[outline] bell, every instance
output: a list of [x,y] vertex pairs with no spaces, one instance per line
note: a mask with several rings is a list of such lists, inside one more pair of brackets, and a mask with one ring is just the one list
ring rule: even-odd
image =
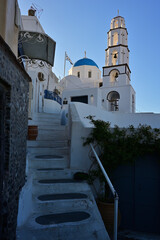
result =
[[115,78],[118,78],[118,73],[116,71]]
[[114,54],[114,58],[117,58],[117,54]]

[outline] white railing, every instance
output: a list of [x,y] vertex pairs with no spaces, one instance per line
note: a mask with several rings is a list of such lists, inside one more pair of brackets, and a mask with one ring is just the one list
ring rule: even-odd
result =
[[92,150],[95,156],[99,166],[102,171],[103,174],[107,182],[112,193],[114,197],[114,235],[113,240],[117,240],[117,234],[118,218],[118,199],[119,199],[118,195],[111,182],[101,162],[92,144],[90,144]]

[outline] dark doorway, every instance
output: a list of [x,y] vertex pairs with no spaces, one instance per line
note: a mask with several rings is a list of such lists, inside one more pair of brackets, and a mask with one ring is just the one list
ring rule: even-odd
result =
[[114,175],[112,179],[114,185],[119,195],[119,206],[121,214],[121,229],[128,229],[142,232],[146,232],[151,233],[160,234],[160,223],[159,219],[160,213],[159,201],[160,197],[160,160],[158,156],[154,155],[149,155],[142,158],[138,158],[133,165],[128,165],[119,167],[115,170]]
[[4,238],[3,237],[4,231],[4,226],[6,226],[6,219],[7,213],[6,215],[6,210],[3,204],[4,202],[4,193],[5,187],[4,189],[6,179],[5,178],[9,170],[9,148],[10,142],[9,138],[10,130],[10,120],[9,122],[10,116],[10,86],[6,84],[3,84],[3,82],[0,78],[0,239]]
[[77,96],[71,97],[71,102],[80,102],[88,104],[88,96],[86,95],[84,96]]
[[5,149],[4,145],[5,141],[5,135],[4,131],[5,127],[4,121],[5,111],[4,105],[5,107],[5,90],[0,83],[0,238],[1,240],[2,232],[3,221],[2,208],[2,203],[3,187],[4,169],[5,153]]

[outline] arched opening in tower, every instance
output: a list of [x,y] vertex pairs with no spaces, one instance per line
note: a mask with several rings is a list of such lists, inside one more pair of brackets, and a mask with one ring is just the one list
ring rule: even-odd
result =
[[112,65],[117,65],[118,63],[118,52],[116,50],[112,52]]
[[116,91],[112,91],[108,93],[107,98],[109,105],[109,111],[118,111],[119,109],[119,102],[120,96],[118,92]]
[[118,45],[118,32],[115,32],[113,36],[113,45]]

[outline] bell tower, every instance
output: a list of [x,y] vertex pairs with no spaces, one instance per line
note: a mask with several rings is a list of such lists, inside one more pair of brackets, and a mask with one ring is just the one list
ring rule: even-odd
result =
[[125,63],[129,65],[129,58],[128,39],[128,33],[126,28],[125,27],[125,23],[124,18],[123,18],[119,16],[112,19],[110,29],[108,33],[108,45],[106,50],[106,54],[105,65],[108,66],[124,64]]
[[104,93],[103,98],[102,105],[109,111],[133,112],[135,112],[135,92],[130,83],[130,76],[131,72],[129,66],[129,58],[128,37],[128,33],[125,25],[125,21],[123,17],[117,16],[111,20],[110,29],[107,34],[108,38],[107,48],[105,51],[105,65],[103,68],[103,86],[102,88]]

